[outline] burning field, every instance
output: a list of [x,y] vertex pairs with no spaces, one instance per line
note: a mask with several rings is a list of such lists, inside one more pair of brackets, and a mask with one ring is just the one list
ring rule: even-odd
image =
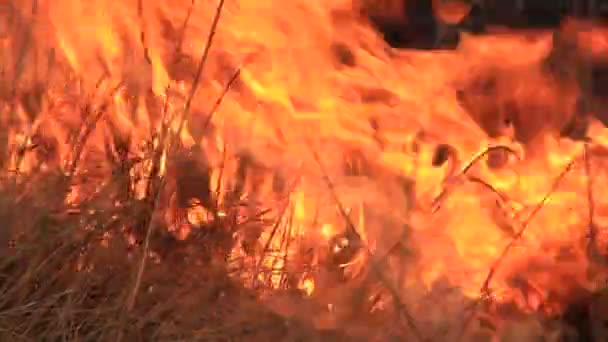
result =
[[455,1],[289,0],[119,0],[0,0],[0,339],[10,341],[234,341],[334,341],[604,341],[608,336],[608,200],[602,195],[608,188],[608,27],[598,19],[566,15],[552,28],[485,25],[472,15],[480,8]]

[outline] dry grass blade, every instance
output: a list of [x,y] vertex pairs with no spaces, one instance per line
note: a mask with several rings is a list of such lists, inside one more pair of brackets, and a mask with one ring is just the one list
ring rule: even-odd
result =
[[253,277],[253,283],[256,279],[260,272],[264,259],[265,255],[270,251],[270,247],[273,241],[281,226],[281,223],[289,206],[288,204],[285,204],[281,210],[273,226],[269,236],[262,250],[262,255],[256,264],[256,265]]
[[[225,0],[220,0],[218,4],[207,40],[204,51],[197,69],[191,90],[185,104],[178,130],[170,143],[170,148],[180,136],[188,116],[190,112],[190,108],[193,100],[197,92],[213,40],[221,15]],[[126,305],[126,311],[129,312],[133,310],[136,301],[137,295],[140,289],[149,252],[151,236],[155,228],[155,221],[150,218],[146,231],[142,253],[134,283]],[[161,196],[161,190],[164,186],[166,180],[163,176],[158,184],[151,209],[150,214],[154,212],[158,206]],[[119,335],[118,341],[122,340],[122,335]]]
[[145,32],[146,26],[144,15],[144,9],[143,0],[138,0],[138,17],[140,21],[140,27],[141,25],[140,34],[140,41],[142,45],[144,52],[144,57],[146,61],[148,64],[152,64],[152,62],[150,56]]
[[586,182],[586,188],[588,211],[588,238],[587,251],[588,255],[592,260],[597,261],[602,264],[608,264],[608,256],[600,252],[597,243],[598,230],[595,221],[595,213],[596,209],[595,198],[593,190],[593,185],[594,181],[591,166],[591,154],[589,150],[589,145],[586,141],[584,145],[583,156],[584,167]]
[[186,15],[180,31],[180,35],[176,48],[175,55],[176,55],[178,59],[181,56],[187,28],[189,25],[190,20],[192,15],[195,4],[195,0],[192,0],[187,13]]
[[224,6],[225,0],[219,0],[213,19],[210,30],[201,59],[200,59],[190,92],[187,98],[178,127],[176,137],[180,136],[184,126],[188,119],[193,100],[198,90],[201,79],[209,54]]
[[80,161],[81,156],[87,143],[88,139],[97,126],[97,124],[103,117],[111,103],[113,96],[119,91],[122,86],[122,82],[113,88],[102,104],[98,108],[91,112],[85,121],[82,126],[74,145],[71,157],[67,165],[67,174],[71,176],[73,175]]
[[433,200],[431,208],[433,214],[438,211],[451,192],[454,186],[466,175],[468,171],[484,157],[494,151],[503,151],[515,156],[515,157],[519,159],[519,154],[510,147],[502,145],[496,145],[487,147],[475,155],[454,174],[448,176],[444,182],[444,187],[440,194]]
[[497,271],[508,254],[524,234],[534,218],[546,204],[549,200],[551,196],[557,189],[564,178],[572,169],[576,162],[576,159],[569,162],[559,175],[557,176],[548,192],[544,195],[541,201],[535,205],[534,209],[530,213],[527,218],[518,225],[516,233],[509,243],[504,248],[501,253],[491,266],[480,290],[480,298],[474,301],[470,309],[471,310],[470,314],[466,317],[459,333],[457,341],[461,341],[464,337],[470,324],[476,315],[480,302],[484,299],[489,297],[491,292],[490,285]]
[[478,177],[470,176],[466,178],[469,182],[476,183],[481,185],[490,192],[494,194],[495,194],[498,199],[499,204],[502,208],[506,210],[506,205],[511,199],[505,194],[499,191],[493,186],[484,180]]
[[224,99],[233,84],[239,77],[241,72],[241,68],[238,68],[223,89],[222,92],[214,104],[207,117],[203,125],[203,131],[207,128],[211,121]]
[[[15,73],[13,77],[13,87],[12,91],[11,98],[15,98],[17,93],[18,86],[22,77],[24,73],[24,69],[26,64],[26,57],[30,49],[32,42],[33,38],[32,31],[35,20],[25,23],[26,28],[23,34],[22,44],[18,51],[18,55],[16,59],[16,64],[14,67]],[[33,0],[32,5],[31,12],[33,17],[37,16],[38,8],[38,0]]]
[[261,269],[263,261],[264,256],[270,251],[270,247],[273,241],[280,229],[284,218],[290,206],[289,197],[293,192],[296,186],[297,180],[291,187],[290,185],[287,195],[287,201],[280,210],[279,214],[276,218],[269,236],[262,250],[262,258],[257,262],[254,275],[254,282]]

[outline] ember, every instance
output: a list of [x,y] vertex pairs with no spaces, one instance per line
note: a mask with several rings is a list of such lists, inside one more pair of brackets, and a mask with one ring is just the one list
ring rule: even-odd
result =
[[606,323],[608,276],[608,203],[601,194],[608,186],[608,97],[608,26],[602,1],[318,0],[267,1],[263,0],[148,1],[8,0],[0,2],[0,266],[0,335],[1,339],[50,340],[371,340],[470,341],[498,339],[509,341],[608,339]]

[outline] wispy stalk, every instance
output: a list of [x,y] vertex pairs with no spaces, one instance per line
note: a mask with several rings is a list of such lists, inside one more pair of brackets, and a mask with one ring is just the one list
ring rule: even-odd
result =
[[217,29],[221,15],[223,11],[225,0],[219,0],[213,19],[210,30],[204,49],[203,53],[199,62],[190,92],[186,100],[175,137],[179,138],[186,122],[188,121],[193,100],[198,90],[210,51]]
[[590,258],[591,259],[602,264],[608,264],[608,256],[599,251],[597,239],[598,233],[597,225],[595,221],[595,216],[596,206],[593,188],[594,182],[591,165],[591,155],[589,149],[589,145],[587,142],[584,144],[583,157],[586,184],[587,204],[588,212],[587,253]]
[[467,175],[468,171],[480,161],[485,156],[494,151],[503,151],[519,158],[518,153],[510,147],[502,145],[492,145],[494,146],[489,146],[476,154],[453,175],[449,175],[444,182],[443,188],[440,194],[432,201],[432,212],[434,213],[438,211],[451,192],[454,186]]
[[[198,90],[206,62],[208,58],[209,54],[221,15],[225,0],[220,0],[217,7],[201,60],[200,60],[190,92],[183,110],[179,127],[172,141],[169,142],[169,149],[173,146],[179,138],[184,125],[190,113],[192,102]],[[128,312],[132,311],[135,305],[136,300],[142,281],[150,246],[150,242],[152,234],[155,229],[155,220],[150,219],[147,226],[142,254],[133,286],[127,301],[126,310]],[[152,205],[151,212],[154,212],[157,207],[161,197],[162,190],[166,181],[165,177],[161,177],[157,188],[155,192],[154,200]],[[122,334],[119,339],[119,342],[122,338]]]
[[106,113],[110,105],[114,95],[121,89],[123,83],[120,83],[112,89],[105,99],[99,106],[100,107],[94,109],[87,106],[86,110],[88,115],[82,125],[79,133],[75,141],[70,160],[68,161],[66,170],[69,177],[73,176],[80,161],[82,154],[90,136],[96,128],[98,123]]
[[508,244],[504,248],[499,256],[492,264],[484,281],[480,290],[480,297],[475,301],[470,309],[471,311],[464,320],[458,336],[457,341],[462,341],[467,331],[477,312],[480,303],[491,295],[490,285],[496,273],[509,253],[521,238],[527,230],[531,222],[541,210],[546,205],[561,183],[565,176],[569,173],[576,162],[575,158],[567,164],[567,165],[558,176],[557,176],[549,190],[543,197],[541,201],[537,203],[526,219],[521,222],[518,226],[515,234]]
[[180,35],[176,46],[175,55],[176,55],[178,59],[181,55],[183,47],[183,44],[185,40],[186,33],[196,2],[195,0],[191,0],[191,3],[189,7],[180,31]]
[[233,84],[239,77],[241,72],[241,68],[238,68],[228,82],[224,87],[220,95],[209,112],[203,125],[203,131],[207,128],[211,121],[224,99]]

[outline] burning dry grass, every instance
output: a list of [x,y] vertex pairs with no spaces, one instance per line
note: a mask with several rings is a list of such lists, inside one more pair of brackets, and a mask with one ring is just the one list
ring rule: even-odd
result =
[[[338,323],[355,335],[385,339],[388,335],[401,336],[407,323],[389,323],[387,331],[373,332],[374,329],[387,328],[387,319],[396,313],[369,313],[388,296],[400,297],[382,271],[385,260],[371,260],[372,270],[346,283],[341,278],[339,269],[328,269],[325,282],[317,279],[316,287],[338,288],[326,291],[311,303],[298,291],[275,295],[264,304],[260,302],[258,292],[246,289],[230,275],[246,270],[235,269],[229,253],[237,243],[235,232],[263,231],[278,224],[257,219],[259,209],[249,209],[251,218],[236,220],[238,208],[224,208],[221,216],[209,201],[210,189],[205,188],[206,170],[198,170],[191,154],[180,152],[183,156],[170,159],[182,171],[174,174],[177,190],[184,197],[200,197],[211,210],[216,210],[213,220],[207,222],[184,240],[177,239],[159,219],[159,214],[171,209],[154,206],[148,199],[133,198],[133,180],[129,171],[142,161],[129,160],[119,139],[106,146],[115,153],[107,156],[113,170],[111,179],[92,173],[67,175],[60,167],[44,168],[23,175],[19,169],[5,175],[0,188],[0,221],[2,225],[2,244],[0,270],[0,337],[7,340],[155,340],[356,340],[352,335],[347,338],[335,332],[321,332],[306,323],[323,311],[319,306],[328,301],[337,306],[348,307],[348,312],[334,313],[349,323]],[[81,136],[71,145],[73,160],[79,160],[82,147],[93,124],[87,120],[79,129]],[[26,154],[39,154],[38,158],[46,158],[52,149],[41,142],[35,146],[11,152],[13,157],[26,158]],[[400,300],[395,298],[394,305],[415,332],[421,329]],[[541,329],[534,319],[526,329]],[[430,325],[424,328],[425,334],[438,328]],[[74,161],[67,164],[75,170],[79,163]],[[171,214],[174,220],[180,221],[179,212]],[[404,245],[400,253],[410,253]],[[347,241],[362,239],[350,236]],[[333,186],[328,178],[330,193]],[[150,225],[158,225],[152,232]]]
[[186,240],[178,240],[165,225],[153,231],[149,229],[159,208],[153,208],[148,201],[135,199],[129,193],[131,178],[117,167],[112,177],[103,181],[103,185],[71,202],[65,203],[73,188],[100,181],[93,176],[67,176],[59,168],[39,170],[32,175],[7,175],[0,187],[2,242],[0,270],[0,288],[3,296],[0,305],[0,335],[3,340],[21,341],[50,340],[139,341],[162,340],[307,340],[340,339],[340,335],[320,332],[301,323],[292,322],[273,313],[259,302],[257,294],[237,283],[230,276],[235,270],[228,270],[229,251],[235,243],[231,233],[243,228],[232,220],[234,212],[227,211],[226,219],[205,225],[205,233],[193,234]]
[[[229,253],[235,242],[233,234],[240,229],[235,217],[239,204],[224,209],[221,219],[217,206],[214,210],[215,221],[204,224],[203,233],[193,234],[186,240],[178,240],[162,222],[162,213],[168,213],[159,203],[166,182],[161,173],[162,154],[170,149],[173,168],[173,188],[179,192],[177,207],[185,208],[184,198],[199,198],[207,208],[211,208],[208,170],[199,168],[191,153],[174,153],[173,138],[162,133],[148,156],[151,163],[145,172],[150,179],[143,197],[134,198],[136,185],[131,173],[143,160],[132,157],[130,141],[110,124],[113,134],[105,145],[105,158],[97,160],[90,156],[90,142],[107,115],[109,103],[123,84],[100,96],[84,96],[79,89],[66,89],[55,97],[44,85],[32,94],[28,90],[28,80],[22,81],[21,67],[11,68],[6,65],[25,61],[32,34],[27,28],[17,27],[6,44],[25,53],[7,54],[2,70],[10,72],[3,75],[3,115],[14,116],[21,107],[33,118],[40,117],[41,105],[49,105],[61,125],[68,128],[67,147],[56,139],[53,122],[37,121],[44,128],[22,141],[11,141],[15,133],[10,127],[2,126],[2,165],[11,169],[2,178],[0,189],[2,235],[0,272],[2,299],[0,306],[0,335],[3,340],[88,340],[105,341],[128,340],[242,340],[321,339],[324,335],[309,327],[281,318],[261,305],[253,291],[245,289],[231,278],[228,266]],[[202,73],[206,55],[199,65],[194,90]],[[174,220],[181,223],[183,213],[177,209]],[[3,10],[18,11],[10,1]],[[62,73],[60,65],[53,65],[49,71]],[[184,113],[189,112],[192,93],[186,103]],[[12,13],[5,18],[25,19]],[[97,170],[87,169],[91,165],[97,165]],[[36,161],[32,164],[24,161],[30,158]],[[325,334],[325,338],[340,338],[335,336]],[[184,115],[179,126],[187,119]]]
[[[326,39],[323,26],[301,36],[328,48],[311,51],[302,47],[265,47],[252,32],[237,29],[221,40],[219,56],[210,57],[224,2],[196,17],[211,24],[202,43],[186,43],[194,2],[183,13],[158,6],[156,15],[146,15],[143,0],[118,8],[99,0],[98,7],[134,19],[120,26],[103,16],[92,16],[93,25],[82,28],[98,46],[82,38],[69,26],[82,18],[53,11],[91,11],[70,1],[57,1],[57,8],[8,1],[9,23],[0,27],[3,63],[0,81],[0,164],[4,173],[0,182],[0,336],[6,340],[367,340],[408,339],[415,340],[533,340],[541,336],[550,341],[604,329],[601,279],[606,275],[600,224],[594,217],[606,209],[594,188],[599,186],[606,152],[599,141],[538,143],[572,117],[579,89],[568,80],[558,83],[539,64],[547,42],[523,44],[517,39],[502,41],[503,49],[530,47],[535,51],[506,62],[500,71],[465,62],[478,55],[494,58],[482,39],[467,38],[458,54],[388,54],[376,35],[348,13],[323,13],[324,7],[295,6],[293,20],[302,24],[313,14],[357,37]],[[288,58],[306,52],[333,77],[272,68],[274,53]],[[459,93],[453,88],[435,86],[454,81],[440,71],[456,62],[465,65],[460,73],[473,73]],[[230,24],[251,21],[271,39],[284,39],[271,24],[232,14]],[[57,37],[32,29],[34,19],[51,21]],[[481,153],[468,158],[472,151],[506,137],[525,153],[506,146],[483,147]],[[238,10],[271,16],[273,9],[244,2]],[[165,42],[147,32],[157,14]],[[320,88],[301,94],[291,78]],[[266,124],[254,126],[250,113],[269,116]],[[102,77],[92,81],[88,74],[93,64],[103,71]],[[393,73],[399,69],[417,87],[408,87]],[[125,54],[113,27],[124,28]],[[512,137],[495,126],[513,121]],[[509,183],[508,171],[521,172],[517,186]],[[578,205],[565,223],[554,217]],[[88,55],[77,50],[89,44],[100,50]],[[382,78],[389,85],[371,86],[368,78]],[[179,28],[162,15],[181,16]],[[585,205],[571,194],[585,189]],[[246,56],[241,64],[233,54],[243,48]],[[216,113],[224,104],[226,117],[216,121]],[[430,78],[415,70],[420,67],[436,75]],[[419,116],[403,115],[402,110],[419,110]],[[421,190],[440,183],[439,192]],[[471,136],[447,133],[467,129]],[[538,86],[547,91],[540,96],[534,93]],[[53,13],[47,17],[35,14],[43,10]],[[468,114],[487,132],[477,129]],[[278,19],[285,31],[292,27]],[[551,197],[560,197],[552,208]]]

